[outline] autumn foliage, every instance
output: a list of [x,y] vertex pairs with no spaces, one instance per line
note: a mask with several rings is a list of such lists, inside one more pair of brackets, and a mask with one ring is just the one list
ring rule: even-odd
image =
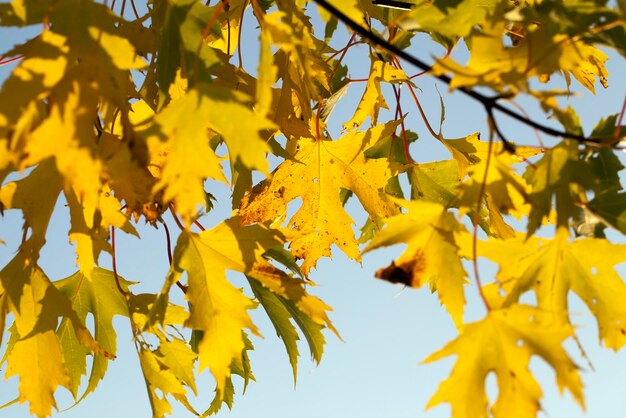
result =
[[[598,121],[595,130],[584,133],[575,110],[562,104],[570,86],[579,85],[592,92],[609,84],[602,47],[613,49],[617,57],[626,55],[626,10],[623,2],[587,1],[448,0],[392,2],[406,10],[383,7],[388,2],[364,0],[224,0],[206,3],[195,0],[158,0],[112,4],[83,0],[16,0],[0,4],[0,26],[39,28],[37,35],[3,53],[0,64],[13,66],[0,91],[0,212],[21,211],[24,233],[13,259],[0,270],[0,330],[5,338],[4,376],[19,376],[19,403],[28,402],[31,414],[46,418],[57,407],[54,395],[59,386],[69,389],[77,402],[96,389],[118,349],[113,317],[128,318],[155,417],[169,413],[174,400],[198,415],[187,396],[207,389],[196,387],[195,376],[207,369],[215,379],[215,399],[198,412],[212,413],[233,402],[233,378],[251,380],[250,337],[259,333],[247,311],[263,308],[284,343],[295,377],[298,358],[297,340],[303,335],[316,362],[322,357],[326,329],[337,333],[327,316],[331,308],[310,292],[317,261],[339,251],[358,262],[364,253],[402,242],[406,251],[376,274],[379,279],[412,287],[430,287],[456,325],[459,336],[426,359],[427,363],[455,354],[455,366],[427,405],[450,403],[453,418],[534,418],[541,407],[542,391],[528,364],[537,355],[555,370],[556,384],[584,406],[581,373],[562,344],[576,336],[567,296],[577,294],[598,322],[598,343],[616,351],[626,344],[626,285],[614,267],[626,260],[626,245],[610,242],[603,232],[608,227],[626,233],[626,198],[617,172],[623,168],[617,156],[624,138],[623,109]],[[170,265],[159,294],[135,293],[132,284],[116,266],[115,234],[140,234],[144,224],[164,231],[164,246],[171,246]],[[491,130],[458,138],[445,138],[439,122],[425,117],[419,98],[419,79],[435,77],[482,107]],[[77,272],[68,278],[49,277],[38,263],[54,210],[63,212],[71,221],[68,239],[75,247]],[[338,129],[331,129],[329,117],[353,83],[347,53],[361,44],[360,59],[369,59],[370,69],[361,100]],[[416,164],[410,150],[417,137],[404,126],[407,112],[432,134],[419,139],[450,152],[447,160]],[[545,144],[533,134],[507,138],[498,123],[508,116],[550,138]],[[467,291],[477,292],[488,313],[483,319],[468,324],[464,319]],[[521,97],[536,103],[557,125],[529,119],[513,102]],[[232,208],[232,216],[207,231],[201,221],[216,205]],[[423,42],[444,51],[427,66],[413,47]],[[212,189],[220,181],[232,187],[231,201],[213,201]],[[479,273],[478,258],[486,258],[500,266],[495,278]],[[497,375],[498,399],[488,400],[484,383],[489,373]],[[244,276],[254,299],[230,282],[227,270]],[[238,44],[242,31],[256,31],[258,46]],[[364,225],[355,225],[350,205],[368,214]],[[400,93],[414,98],[414,109],[400,109]],[[184,305],[169,300],[172,292],[184,292]],[[454,51],[467,46],[470,58],[460,60]],[[564,89],[555,89],[549,78],[561,76]],[[111,253],[112,265],[99,264],[102,253]],[[182,231],[174,243],[170,228]]]

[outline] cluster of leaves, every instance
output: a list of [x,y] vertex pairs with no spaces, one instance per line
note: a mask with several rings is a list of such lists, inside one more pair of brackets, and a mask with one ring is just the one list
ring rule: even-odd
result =
[[[49,416],[56,405],[53,392],[62,385],[79,401],[95,389],[117,351],[113,316],[128,318],[155,417],[170,413],[172,398],[197,414],[186,396],[197,391],[194,374],[208,368],[216,381],[216,395],[206,414],[233,403],[233,373],[247,382],[253,378],[247,352],[253,348],[249,336],[258,332],[247,311],[262,306],[286,348],[296,378],[298,328],[317,362],[322,358],[325,328],[333,330],[326,303],[308,293],[309,275],[319,259],[339,250],[358,262],[365,251],[404,242],[407,250],[376,277],[413,287],[430,286],[458,327],[459,337],[426,360],[458,355],[456,365],[428,404],[451,403],[453,417],[534,417],[540,408],[541,389],[527,366],[532,356],[539,356],[555,369],[557,384],[584,405],[579,369],[562,346],[564,341],[575,336],[567,305],[569,293],[578,294],[598,321],[600,342],[616,351],[626,343],[626,286],[613,267],[626,260],[626,246],[609,243],[602,232],[607,225],[626,233],[626,198],[617,174],[622,167],[614,153],[623,137],[622,115],[608,115],[585,141],[575,110],[560,108],[557,98],[567,92],[550,90],[542,85],[556,72],[594,92],[597,81],[607,86],[606,55],[596,46],[607,45],[626,55],[625,4],[613,9],[602,1],[419,0],[406,12],[377,7],[368,0],[319,1],[320,8],[303,0],[223,0],[212,6],[196,0],[153,0],[127,11],[88,0],[17,0],[0,4],[0,27],[41,25],[39,35],[5,52],[1,61],[20,60],[0,89],[0,209],[22,211],[24,235],[15,257],[0,271],[0,331],[8,330],[6,377],[19,375],[19,403],[28,401],[32,415]],[[407,75],[397,57],[381,47],[385,42],[406,50],[419,31],[450,51],[463,41],[471,51],[468,62],[457,62],[450,53],[435,62],[430,73],[466,93],[483,86],[510,100],[522,94],[536,100],[566,131],[565,139],[551,148],[517,137],[525,146],[483,140],[475,132],[458,139],[447,139],[424,118],[433,140],[451,153],[450,160],[416,164],[408,152],[416,136],[406,130],[398,96],[408,89],[421,113],[414,77]],[[169,233],[167,219],[181,228],[160,293],[136,294],[115,268],[115,230],[139,236],[135,226],[142,221]],[[371,66],[363,97],[337,139],[332,139],[325,122],[352,82],[343,60],[349,48],[366,42],[371,44]],[[75,245],[78,271],[66,279],[51,280],[38,263],[53,211],[66,211],[70,219],[69,241]],[[483,284],[475,273],[475,285],[488,311],[479,322],[464,323],[465,287],[470,281],[462,260],[476,260],[484,256],[501,267],[494,281]],[[233,215],[208,231],[198,221],[212,208],[211,190],[216,181],[232,186],[231,204]],[[257,68],[245,71],[239,42],[242,30],[258,30],[260,50]],[[354,33],[343,50],[330,48],[339,21],[349,19],[369,34]],[[369,217],[358,238],[346,202],[353,196]],[[382,85],[394,89],[397,112],[385,121],[379,120],[381,109],[389,109]],[[246,277],[253,299],[228,281],[226,271],[236,271]],[[490,404],[484,388],[490,372],[497,374],[498,398]],[[508,224],[510,215],[528,223],[525,237]],[[310,16],[320,12],[324,35],[316,38]],[[555,238],[535,238],[535,231],[552,223]],[[113,254],[112,271],[97,265],[103,251]],[[170,302],[170,292],[184,291],[185,307]],[[537,297],[533,306],[519,301],[529,291]],[[86,389],[80,389],[92,356]],[[501,135],[491,112],[487,113],[495,132]],[[266,179],[253,186],[253,173]]]

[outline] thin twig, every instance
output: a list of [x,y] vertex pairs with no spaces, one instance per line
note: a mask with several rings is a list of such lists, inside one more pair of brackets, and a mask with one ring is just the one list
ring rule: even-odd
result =
[[26,56],[22,55],[18,55],[20,56],[12,57],[13,58],[0,57],[0,65],[5,65],[22,59]]
[[400,96],[401,91],[396,85],[392,84],[392,86],[396,100],[396,112],[395,117],[396,119],[400,118],[401,126],[401,133],[403,144],[403,151],[408,164],[412,164],[415,162],[410,155],[404,119],[404,114],[403,116],[400,100]]
[[171,241],[171,237],[168,226],[164,221],[162,224],[164,228],[166,234],[167,250],[168,261],[171,266],[172,263],[172,259],[173,261],[172,254]]
[[241,38],[243,23],[245,11],[247,4],[248,0],[244,0],[242,7],[242,9],[239,26],[238,32],[237,51],[238,55],[239,67],[241,69],[243,68],[242,51],[242,47]]
[[137,10],[135,5],[134,0],[131,0],[131,6],[134,14],[137,20],[141,19],[140,18],[140,17]]
[[[325,60],[326,63],[328,63],[331,59],[340,54],[345,50],[357,44],[361,43],[361,41],[354,41],[350,43],[349,43],[343,48],[334,52],[334,53],[328,56]],[[354,36],[351,38],[354,39]]]
[[231,42],[231,33],[230,16],[228,12],[227,17],[227,46],[226,53],[230,58],[231,52],[230,54]]
[[195,220],[194,222],[194,226],[195,224],[200,230],[204,232],[205,230],[205,228],[198,222],[200,221]]
[[[435,132],[430,123],[412,86],[410,83],[404,83],[408,88],[411,94],[421,116],[425,124],[428,131],[435,139],[440,140],[440,135]],[[393,62],[395,67],[403,70],[403,69],[401,64],[397,58],[393,57]]]
[[170,211],[175,222],[181,231],[185,231],[186,229],[179,219],[175,211],[172,203],[170,203],[169,206]]
[[[166,223],[164,221],[163,224],[166,234],[167,242],[167,246],[168,260],[171,267],[172,261],[173,263],[171,244],[171,239],[170,235],[169,230]],[[179,281],[176,281],[177,288],[178,287],[184,292],[182,293],[187,293],[188,287],[184,285]]]
[[490,166],[493,143],[493,129],[489,136],[487,155],[485,163],[485,169],[477,201],[477,206],[473,221],[472,246],[472,262],[474,274],[479,293],[487,311],[490,311],[491,308],[483,291],[482,283],[480,277],[478,264],[477,245],[478,239],[477,239],[480,217],[480,210],[482,206],[482,202],[485,197],[487,177]]

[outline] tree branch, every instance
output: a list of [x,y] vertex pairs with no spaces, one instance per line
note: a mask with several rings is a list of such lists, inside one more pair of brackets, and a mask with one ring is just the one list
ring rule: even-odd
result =
[[[605,144],[612,147],[613,143],[600,138],[594,138],[559,130],[546,126],[524,116],[498,103],[500,96],[489,97],[470,89],[461,86],[457,90],[477,101],[481,103],[485,110],[489,119],[494,122],[494,110],[502,113],[528,126],[554,137],[560,137],[573,140],[587,144]],[[416,57],[400,49],[386,40],[379,37],[368,29],[360,25],[336,8],[326,0],[313,0],[320,6],[335,16],[351,29],[368,40],[373,44],[399,57],[422,70],[444,83],[449,85],[452,81],[450,77],[444,74],[438,75],[432,73],[432,67]],[[514,151],[514,144],[509,142],[504,138],[502,138],[505,149],[510,151]]]

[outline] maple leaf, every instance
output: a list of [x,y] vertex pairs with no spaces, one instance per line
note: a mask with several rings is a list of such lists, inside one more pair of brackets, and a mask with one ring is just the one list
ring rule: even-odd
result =
[[568,243],[569,234],[565,228],[559,228],[555,240],[519,237],[507,240],[492,240],[480,243],[478,253],[499,264],[500,268],[497,277],[506,292],[505,306],[515,303],[524,292],[533,291],[537,298],[538,307],[557,316],[566,311],[568,294],[571,290],[581,298],[595,317],[598,323],[599,338],[607,346],[616,350],[626,344],[626,332],[624,328],[626,321],[626,311],[621,301],[626,295],[626,285],[616,272],[613,266],[626,260],[626,246],[614,244],[602,239],[578,239]]
[[474,133],[462,138],[448,139],[443,138],[439,139],[452,155],[453,159],[457,162],[459,171],[460,178],[464,178],[472,165],[486,161],[490,151],[492,156],[501,156],[504,162],[510,164],[514,164],[541,153],[541,150],[534,147],[520,146],[516,146],[514,155],[509,154],[502,156],[503,152],[508,152],[502,143],[498,142],[490,145],[488,141],[480,141],[480,133]]
[[[253,379],[249,356],[253,346],[247,334],[258,334],[247,310],[262,305],[284,346],[296,380],[300,338],[305,340],[315,363],[323,356],[326,328],[337,333],[329,319],[330,307],[310,293],[309,270],[336,245],[352,259],[361,260],[360,243],[367,252],[384,245],[406,244],[407,250],[376,276],[382,279],[416,287],[428,284],[453,318],[461,336],[428,359],[458,355],[455,368],[428,405],[451,403],[453,417],[534,417],[540,409],[541,389],[528,369],[533,355],[554,368],[558,384],[582,404],[581,384],[575,367],[561,346],[574,333],[567,304],[573,291],[597,319],[600,343],[615,350],[626,344],[626,286],[613,267],[626,259],[626,248],[603,239],[570,239],[568,227],[580,235],[602,237],[605,223],[626,231],[617,150],[624,131],[618,114],[607,117],[587,136],[568,91],[573,78],[593,94],[597,80],[607,88],[607,56],[598,46],[611,46],[624,55],[623,9],[594,2],[497,2],[493,0],[376,1],[360,0],[304,0],[221,1],[211,6],[198,0],[156,1],[146,10],[87,0],[8,0],[0,5],[0,29],[30,40],[0,53],[0,67],[10,70],[0,89],[0,216],[6,210],[24,217],[22,242],[15,236],[17,255],[0,270],[0,330],[10,322],[3,361],[8,361],[6,375],[19,377],[19,402],[29,402],[32,414],[47,417],[56,406],[54,395],[59,386],[67,388],[78,402],[95,389],[117,349],[113,317],[123,315],[130,322],[154,417],[172,412],[172,398],[197,415],[186,396],[196,391],[195,368],[209,369],[216,381],[215,397],[203,417],[234,403],[234,374],[246,385]],[[490,120],[503,102],[523,92],[564,128],[563,141],[537,158],[538,148],[505,147],[471,134],[454,140],[434,135],[452,155],[452,160],[414,163],[407,149],[417,137],[403,126],[413,122],[397,87],[427,73],[485,107]],[[111,252],[110,228],[138,235],[129,218],[162,228],[167,207],[179,212],[185,224],[161,293],[130,294],[128,281],[96,266],[103,252]],[[463,326],[465,273],[460,257],[471,259],[471,238],[459,218],[467,214],[489,237],[473,250],[499,264],[498,280],[480,289],[489,312],[484,320]],[[52,284],[36,263],[52,231],[47,228],[61,191],[67,204],[57,212],[70,217],[69,241],[75,245],[79,272]],[[233,196],[225,202],[237,215],[211,230],[196,235],[189,230],[202,209],[213,209],[207,199],[214,180],[230,183]],[[445,47],[432,67],[405,56],[425,72],[410,77],[393,65],[394,50],[422,54],[427,38]],[[356,109],[346,116],[339,106],[351,86],[356,54],[363,52],[369,44],[369,75]],[[327,12],[334,7],[353,20],[345,47],[334,49],[333,35],[344,16]],[[518,109],[505,111],[523,124],[552,135],[555,131]],[[250,58],[247,27],[257,26],[260,44],[258,65]],[[485,378],[494,371],[500,392],[491,409],[485,394]],[[528,237],[517,236],[504,215],[528,219]],[[186,293],[186,307],[169,303],[169,292],[176,281]],[[369,215],[357,242],[352,218],[355,207]],[[556,224],[555,240],[533,238],[539,226],[548,223]],[[450,52],[462,36],[470,54],[462,64]],[[228,271],[244,275],[251,291],[245,294],[231,283]],[[555,73],[562,73],[567,90],[541,87]],[[392,86],[397,115],[385,114]],[[518,305],[521,298],[533,292],[536,307]],[[406,195],[406,171],[413,203],[391,200]],[[332,141],[326,131],[344,126],[341,139]],[[518,175],[519,162],[531,157],[523,178]],[[430,112],[413,95],[423,119]],[[322,19],[323,37],[316,36],[318,14]],[[267,180],[252,188],[258,170]],[[379,116],[396,119],[376,126]],[[516,142],[529,143],[521,129]],[[21,27],[44,28],[36,35]],[[370,118],[370,129],[357,133]],[[395,4],[412,10],[390,10]],[[490,98],[484,86],[498,93]],[[402,139],[393,133],[402,125]],[[184,326],[192,336],[184,341]]]
[[434,32],[454,42],[457,38],[469,35],[471,30],[477,25],[481,25],[486,21],[488,14],[492,14],[498,3],[494,1],[466,0],[454,3],[439,0],[432,2],[418,1],[415,7],[412,8],[411,12],[399,18],[397,24],[405,30],[418,30],[428,32]]
[[377,248],[403,243],[409,244],[404,253],[389,266],[376,272],[376,277],[395,283],[399,283],[413,287],[420,287],[427,283],[438,292],[440,301],[444,304],[457,326],[461,326],[465,301],[463,286],[466,282],[466,274],[459,255],[459,248],[455,240],[455,234],[466,232],[465,228],[441,205],[424,201],[398,201],[398,204],[407,209],[408,213],[385,219],[385,227],[376,234],[368,246],[364,249],[365,253]]
[[[226,143],[232,161],[240,160],[246,167],[267,172],[268,165],[264,153],[270,150],[259,135],[259,131],[273,126],[271,123],[242,104],[243,97],[221,87],[202,84],[195,89],[189,90],[186,95],[173,102],[155,117],[156,128],[146,131],[148,146],[154,153],[163,152],[163,135],[167,138],[164,164],[160,171],[160,177],[153,191],[163,190],[163,198],[165,202],[173,200],[177,210],[188,224],[196,214],[198,205],[204,206],[206,199],[203,182],[207,178],[226,181],[217,157],[209,144],[209,128],[222,135]],[[242,118],[246,122],[237,124],[232,122],[238,118]]]
[[[59,337],[55,334],[59,317],[63,317],[72,331],[72,335],[78,344],[85,348],[87,352],[94,351],[97,355],[110,356],[94,339],[82,323],[70,303],[51,283],[40,269],[22,256],[18,254],[0,273],[0,293],[7,295],[4,309],[13,313],[15,319],[11,344],[12,348],[7,357],[8,363],[7,376],[20,375],[19,394],[19,403],[29,401],[31,413],[40,417],[48,416],[56,405],[54,393],[59,385],[70,389],[70,378],[65,364],[66,360]],[[38,367],[33,367],[34,362]]]
[[593,93],[596,76],[606,88],[606,78],[608,74],[604,64],[608,58],[602,51],[577,39],[577,37],[565,34],[549,34],[549,29],[542,25],[528,32],[516,46],[506,46],[502,41],[502,35],[505,31],[505,23],[502,19],[495,22],[487,21],[483,26],[483,30],[472,37],[471,45],[472,51],[481,51],[473,54],[465,67],[459,64],[449,57],[437,61],[434,67],[435,71],[441,73],[452,72],[455,76],[450,84],[451,88],[480,85],[488,86],[498,91],[516,92],[529,90],[528,81],[530,77],[537,76],[540,81],[547,81],[552,73],[559,71],[570,73],[585,87]]
[[[117,212],[114,216],[119,218],[121,204],[117,203],[117,208],[112,201],[123,201],[129,211],[135,215],[135,221],[142,214],[150,222],[155,222],[159,215],[159,208],[160,204],[158,198],[151,193],[160,175],[160,168],[163,164],[166,146],[148,150],[148,146],[153,144],[148,143],[145,150],[140,146],[130,147],[116,135],[104,131],[100,136],[98,151],[102,157],[107,163],[105,168],[107,183],[113,193],[108,193],[104,189],[101,198],[106,195],[106,206]],[[132,136],[132,141],[142,144],[142,133],[148,129],[154,117],[154,112],[145,101],[138,101],[133,104],[128,116],[130,126],[124,127]],[[121,224],[114,222],[109,223],[128,232],[133,233],[128,227],[129,223]],[[116,126],[123,125],[119,122]],[[115,128],[110,126],[109,130]]]
[[299,355],[297,345],[298,335],[290,321],[291,317],[303,333],[307,341],[313,359],[319,363],[321,359],[325,342],[324,336],[321,332],[323,328],[327,327],[339,336],[326,313],[332,309],[318,298],[307,293],[304,285],[313,283],[289,276],[280,270],[267,263],[257,263],[252,271],[246,274],[255,295],[267,313],[278,335],[282,339],[288,354],[293,371],[295,384],[297,373],[297,359]]
[[585,175],[585,164],[579,158],[579,153],[575,144],[562,142],[555,147],[545,152],[543,158],[526,171],[525,178],[532,188],[528,198],[531,205],[527,229],[529,234],[533,234],[539,227],[545,218],[549,216],[552,209],[553,196],[556,204],[557,218],[557,225],[567,225],[569,218],[574,216],[577,210],[576,201],[585,201],[584,189],[592,187],[592,179]]
[[[96,136],[93,129],[94,111],[90,110],[96,108],[96,97],[80,83],[71,81],[58,88],[58,92],[53,99],[54,103],[63,103],[63,106],[52,106],[50,114],[41,125],[30,134],[25,150],[28,155],[24,163],[28,166],[36,164],[50,157],[54,157],[57,169],[62,174],[66,188],[71,185],[76,191],[80,201],[84,201],[88,206],[97,206],[98,197],[102,186],[100,176],[102,169],[102,163],[98,158],[94,158],[95,152]],[[59,138],[55,141],[50,141],[49,138]]]
[[235,361],[231,364],[231,377],[227,377],[223,390],[216,386],[215,395],[209,407],[202,415],[205,416],[216,414],[224,404],[231,410],[234,402],[235,389],[232,380],[232,375],[235,374],[241,376],[244,380],[244,392],[249,380],[255,380],[251,372],[249,358],[247,354],[248,351],[254,348],[246,333],[242,331],[242,338],[244,342],[244,350],[242,351],[241,362]]
[[185,322],[185,326],[202,332],[202,337],[198,345],[200,371],[208,367],[216,380],[218,390],[223,393],[227,379],[231,373],[231,365],[233,361],[241,363],[244,341],[241,334],[245,327],[254,333],[258,333],[246,310],[253,307],[254,303],[226,279],[225,270],[248,272],[265,251],[272,247],[282,245],[283,241],[280,234],[261,225],[239,227],[239,219],[235,217],[225,221],[214,228],[197,234],[187,232],[180,235],[175,249],[174,258],[167,280],[150,313],[150,323],[162,322],[168,301],[169,289],[180,277],[183,272],[187,272],[188,282],[188,290],[186,296],[190,306],[190,316]]
[[488,167],[487,161],[483,160],[471,166],[469,180],[460,184],[460,205],[470,207],[477,204],[481,190],[492,200],[498,211],[504,214],[515,213],[519,219],[528,212],[525,206],[527,196],[531,189],[522,178],[510,166],[520,161],[515,156],[508,154],[493,155]]
[[162,341],[157,351],[152,351],[143,347],[138,350],[140,364],[143,372],[154,417],[162,417],[173,412],[171,406],[165,395],[170,394],[189,409],[192,414],[199,415],[188,402],[185,388],[179,374],[187,376],[192,373],[193,365],[196,355],[187,344],[177,339],[170,341]]
[[[30,229],[31,233],[26,242],[22,244],[22,250],[27,251],[33,261],[37,261],[39,251],[45,243],[45,238],[48,225],[62,186],[61,181],[51,160],[47,160],[39,164],[26,178],[5,184],[0,190],[0,201],[4,209],[20,209],[24,217],[23,229],[26,231]],[[35,202],[31,199],[36,193],[38,198]]]
[[306,138],[300,139],[300,148],[292,160],[284,161],[274,172],[271,179],[260,184],[256,191],[243,200],[240,215],[243,224],[284,219],[289,202],[302,197],[302,205],[289,221],[289,227],[298,231],[300,235],[292,240],[290,246],[292,253],[298,258],[304,259],[302,270],[306,275],[321,257],[331,255],[330,245],[335,244],[349,257],[359,260],[359,250],[351,226],[354,222],[344,209],[340,197],[340,187],[354,192],[371,219],[394,214],[398,211],[384,193],[388,178],[395,174],[389,163],[381,159],[366,159],[362,151],[390,134],[395,125],[382,124],[363,132],[351,131],[336,141],[315,140]]
[[283,79],[288,77],[293,84],[301,104],[306,107],[310,101],[318,98],[318,90],[314,82],[320,83],[326,90],[330,90],[328,77],[331,72],[328,63],[316,52],[328,47],[313,36],[313,29],[312,25],[301,9],[293,1],[279,0],[275,3],[279,10],[265,15],[263,19],[264,28],[271,37],[272,43],[280,47],[288,62],[287,70],[283,75]]
[[[10,164],[18,168],[25,143],[25,138],[35,125],[39,124],[43,110],[42,106],[36,103],[37,98],[48,94],[52,88],[61,80],[68,64],[66,40],[63,36],[56,34],[51,31],[45,31],[39,36],[14,49],[14,54],[26,56],[22,61],[4,82],[0,91],[0,138],[11,139],[2,150],[8,152],[2,157],[3,163],[0,167]],[[0,170],[2,180],[7,174]]]
[[350,120],[344,123],[344,127],[351,129],[360,127],[367,118],[371,117],[372,125],[376,124],[378,119],[378,115],[381,108],[389,109],[381,90],[381,82],[392,83],[410,82],[407,76],[402,69],[397,69],[391,65],[382,61],[374,61],[368,79],[363,96],[356,111]]
[[[167,3],[154,14],[155,26],[161,30],[157,39],[158,47],[156,66],[156,78],[161,96],[160,102],[164,103],[167,92],[174,81],[178,70],[183,69],[192,82],[209,78],[210,70],[220,61],[214,49],[209,47],[202,38],[209,21],[216,11],[219,5],[211,7],[194,0],[175,0]],[[217,22],[213,22],[215,27]]]
[[[65,297],[71,301],[72,307],[76,312],[82,323],[86,323],[87,315],[91,313],[94,323],[94,337],[98,344],[110,355],[95,354],[87,386],[77,402],[83,399],[90,393],[94,391],[98,383],[105,375],[110,358],[117,354],[116,332],[113,326],[113,318],[117,315],[129,317],[128,307],[125,297],[119,292],[113,272],[108,270],[96,267],[89,277],[79,271],[66,278],[53,283]],[[84,350],[73,335],[68,332],[69,324],[67,320],[63,320],[57,330],[65,355],[70,378],[70,390],[76,399],[81,378],[86,372],[86,356],[88,352]],[[130,283],[121,277],[117,277],[123,290],[127,290]]]
[[[583,407],[582,384],[576,366],[562,346],[563,341],[572,335],[571,327],[555,320],[549,313],[531,306],[515,304],[506,309],[491,310],[486,318],[463,326],[459,337],[425,359],[426,363],[454,355],[458,356],[451,374],[440,386],[428,403],[427,409],[443,402],[451,405],[453,418],[474,417],[478,418],[492,416],[496,418],[512,417],[519,418],[534,418],[540,409],[541,389],[528,367],[532,356],[539,356],[554,369],[559,390],[568,389]],[[485,389],[485,381],[490,372],[495,373],[498,386],[498,396],[491,408],[491,414],[487,413],[488,401]]]
[[[540,153],[539,149],[531,147],[520,146],[515,148],[515,155],[505,151],[503,143],[492,143],[480,141],[479,134],[473,134],[464,138],[450,139],[440,139],[451,153],[453,158],[458,163],[458,175],[463,179],[468,173],[470,178],[460,183],[457,189],[458,201],[454,203],[461,208],[460,213],[464,214],[469,212],[474,220],[474,213],[479,206],[479,196],[483,193],[484,203],[480,201],[480,226],[489,233],[502,238],[511,238],[514,234],[513,230],[504,220],[501,214],[511,214],[518,218],[528,214],[529,208],[527,202],[530,189],[525,180],[515,172],[512,166]],[[486,221],[487,213],[489,218],[487,227]]]

